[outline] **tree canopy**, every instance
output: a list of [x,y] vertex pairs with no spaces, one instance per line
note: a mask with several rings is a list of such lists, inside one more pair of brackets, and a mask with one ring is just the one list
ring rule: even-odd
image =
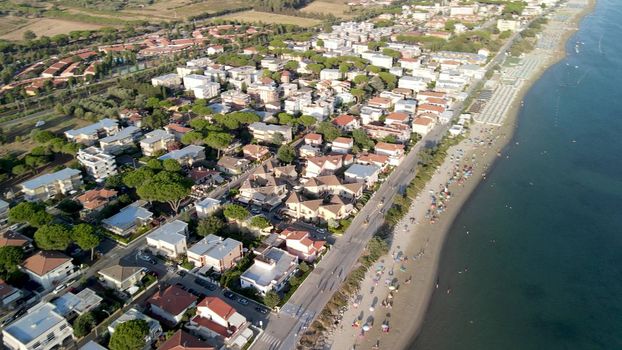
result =
[[47,224],[38,228],[34,235],[35,244],[42,250],[65,250],[72,241],[70,231],[65,226],[58,224]]
[[39,227],[49,223],[53,220],[53,216],[45,211],[45,207],[42,203],[28,202],[22,202],[17,205],[9,210],[9,221],[15,223],[26,223],[34,227]]
[[211,215],[199,221],[197,227],[197,234],[204,237],[210,234],[216,234],[224,228],[225,224],[221,218],[215,215]]
[[239,205],[235,204],[229,204],[224,206],[223,214],[227,219],[241,221],[246,219],[250,215],[247,209]]
[[93,259],[93,253],[94,249],[98,246],[101,241],[100,235],[98,236],[94,227],[89,224],[82,223],[82,224],[75,225],[72,229],[72,237],[75,242],[81,249],[86,250],[91,250],[91,259]]
[[156,201],[166,203],[170,205],[174,212],[177,212],[181,203],[181,200],[189,195],[192,184],[190,180],[177,173],[168,171],[162,171],[149,179],[143,182],[136,189],[137,194],[143,199],[149,201]]
[[323,135],[324,139],[329,142],[331,142],[335,139],[341,135],[341,134],[338,128],[330,122],[326,121],[320,123],[319,124],[317,128],[317,132]]
[[149,327],[146,321],[141,319],[126,321],[117,326],[109,341],[109,350],[141,350],[145,347],[146,343],[145,339],[149,332]]
[[23,251],[20,247],[12,246],[5,246],[0,248],[0,275],[5,280],[9,274],[17,270],[19,264],[23,258]]

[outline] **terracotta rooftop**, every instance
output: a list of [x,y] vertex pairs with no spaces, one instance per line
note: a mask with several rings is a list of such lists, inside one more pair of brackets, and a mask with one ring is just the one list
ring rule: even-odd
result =
[[402,150],[404,149],[404,145],[398,144],[394,144],[383,142],[378,142],[375,146],[376,149],[390,150],[391,151]]
[[178,330],[177,332],[173,334],[170,338],[159,347],[158,350],[214,350],[215,348],[210,346],[206,343],[202,341],[190,334],[182,330]]
[[217,297],[205,297],[196,307],[206,307],[224,319],[227,320],[234,314],[237,312],[234,308],[221,299]]
[[32,272],[40,276],[43,276],[69,261],[71,261],[71,258],[59,252],[51,251],[39,251],[39,252],[25,260],[22,266]]
[[433,121],[432,119],[423,117],[419,117],[414,119],[413,124],[419,125],[423,125],[425,126],[429,125],[434,122]]
[[25,236],[19,233],[10,230],[3,232],[0,236],[0,247],[10,246],[14,246],[19,247],[23,246],[29,242],[29,239]]
[[345,114],[344,114],[335,118],[332,122],[337,125],[341,126],[345,126],[355,121],[355,119],[353,116]]
[[197,297],[175,285],[167,287],[164,291],[157,291],[147,302],[157,306],[161,309],[174,316],[178,315],[188,308],[197,301]]

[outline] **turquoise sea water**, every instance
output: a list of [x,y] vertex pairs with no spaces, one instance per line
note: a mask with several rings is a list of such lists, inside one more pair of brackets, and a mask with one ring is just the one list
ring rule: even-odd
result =
[[[599,0],[595,11],[582,20],[579,32],[569,40],[567,47],[568,57],[547,71],[528,93],[520,114],[515,138],[505,150],[501,159],[470,199],[455,222],[444,248],[440,271],[440,286],[434,295],[421,332],[410,349],[458,350],[467,349],[622,349],[622,0]],[[577,41],[584,43],[578,54],[573,50]]]

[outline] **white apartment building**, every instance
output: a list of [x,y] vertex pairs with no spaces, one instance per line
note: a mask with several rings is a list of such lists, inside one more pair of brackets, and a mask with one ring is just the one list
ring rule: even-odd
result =
[[153,86],[162,86],[172,88],[178,87],[180,86],[182,82],[182,78],[178,75],[174,73],[169,73],[171,74],[168,74],[152,78],[151,82]]
[[179,220],[174,220],[174,221],[167,223],[155,230],[146,237],[147,245],[152,248],[170,258],[176,258],[183,254],[185,254],[187,249],[186,237],[188,232],[188,224]]
[[153,131],[146,134],[144,139],[140,141],[140,146],[142,150],[143,155],[148,156],[153,156],[156,152],[161,151],[166,151],[169,143],[173,142],[175,140],[174,136],[166,131],[161,129],[158,129]]
[[116,134],[119,130],[118,121],[116,120],[106,118],[95,123],[79,129],[73,129],[65,131],[65,136],[68,140],[87,145],[91,145],[100,138]]
[[45,174],[24,182],[19,185],[24,195],[25,200],[30,201],[36,201],[38,200],[45,201],[58,194],[65,194],[73,190],[79,189],[82,184],[82,176],[79,170],[68,168],[66,168],[54,173]]
[[129,126],[122,129],[114,135],[108,136],[99,140],[100,147],[104,152],[115,155],[120,153],[126,149],[134,146],[134,143],[140,133],[140,129],[135,126]]
[[271,290],[280,291],[289,279],[295,272],[298,266],[298,257],[280,249],[272,247],[265,253],[256,257],[252,266],[245,271],[240,277],[240,281],[242,288],[252,287],[258,290],[261,295],[264,295]]
[[199,87],[206,84],[211,82],[210,78],[204,75],[192,74],[183,77],[183,84],[186,91],[190,91],[197,87]]
[[197,267],[204,267],[207,269],[213,269],[220,272],[227,270],[235,266],[236,262],[243,256],[243,246],[241,242],[231,238],[224,238],[211,234],[202,239],[187,250],[188,261],[192,263]]
[[209,99],[218,96],[220,91],[220,84],[216,82],[208,82],[204,84],[196,87],[192,89],[193,93],[196,98]]
[[383,68],[390,69],[393,65],[393,58],[390,56],[385,55],[381,54],[373,54],[375,55],[371,55],[369,59],[372,65]]
[[66,319],[62,317],[53,304],[49,303],[40,303],[29,309],[27,313],[6,327],[2,330],[3,339],[3,343],[6,348],[12,350],[49,350],[67,345],[73,338],[73,329]]
[[76,159],[85,167],[87,173],[97,181],[99,182],[110,176],[117,174],[117,167],[115,157],[102,151],[102,149],[92,146],[85,149],[79,149]]
[[323,80],[337,80],[342,78],[342,74],[340,70],[338,69],[331,69],[325,68],[320,71],[320,79]]
[[255,122],[248,126],[249,130],[253,135],[254,138],[261,142],[271,143],[274,139],[275,134],[281,134],[286,143],[292,141],[292,131],[290,126],[284,125],[268,124],[260,122]]

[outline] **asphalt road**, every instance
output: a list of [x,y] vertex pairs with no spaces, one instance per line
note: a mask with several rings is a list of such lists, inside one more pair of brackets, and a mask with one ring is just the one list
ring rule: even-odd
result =
[[[253,350],[275,350],[279,349],[288,350],[295,348],[299,336],[318,315],[352,269],[370,239],[384,221],[383,213],[391,207],[394,196],[402,186],[407,186],[415,175],[415,170],[419,157],[418,153],[424,147],[438,142],[451,125],[442,125],[436,127],[414,146],[401,164],[395,169],[361,211],[355,218],[343,237],[339,239],[313,271],[294,294],[278,315],[270,315],[267,326],[252,347]],[[514,33],[484,68],[488,71],[505,59],[507,52],[516,39],[520,38],[520,33]],[[471,83],[465,92],[470,96],[474,94],[480,82]],[[464,107],[463,103],[458,103],[454,108],[454,116],[459,115]],[[364,224],[367,216],[369,224]]]

